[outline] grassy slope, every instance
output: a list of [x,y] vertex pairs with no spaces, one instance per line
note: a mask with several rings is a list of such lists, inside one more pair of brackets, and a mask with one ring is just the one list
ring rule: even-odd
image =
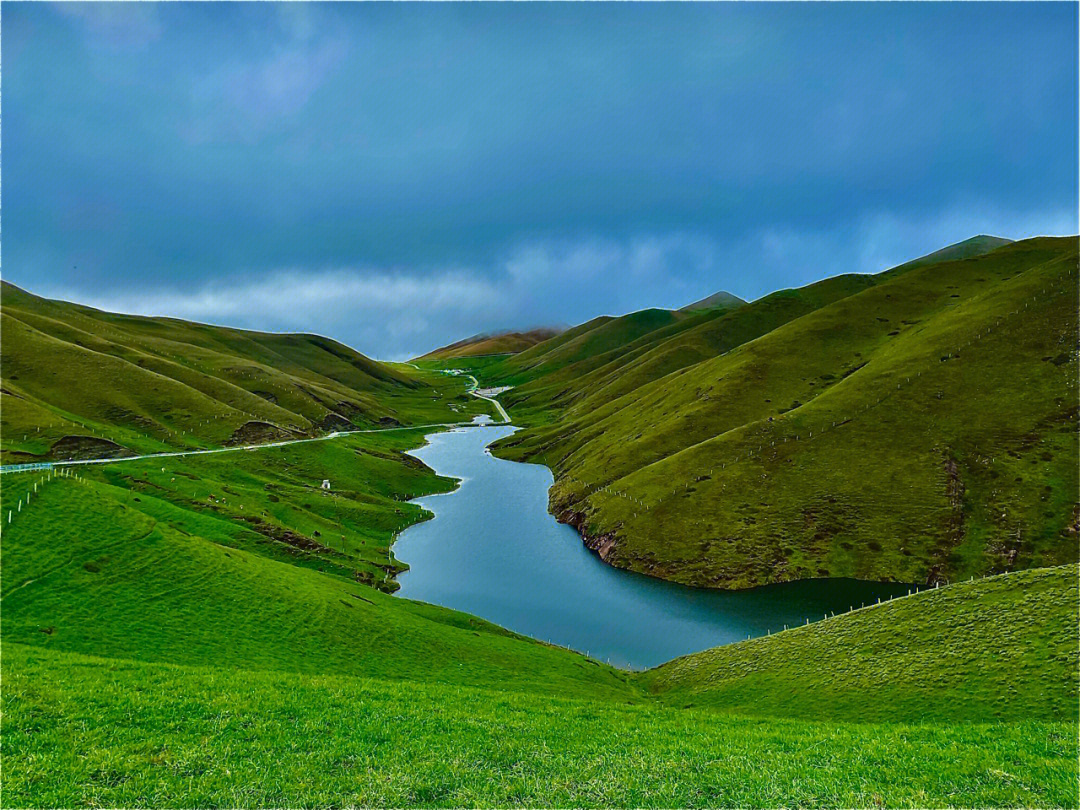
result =
[[[557,473],[552,502],[559,515],[581,527],[612,563],[694,584],[732,586],[825,575],[918,581],[1069,562],[1075,559],[1076,472],[1076,239],[1037,239],[1013,244],[980,257],[887,273],[881,282],[822,306],[733,349],[612,397],[600,386],[549,426],[518,433],[501,446],[504,455],[544,462]],[[726,317],[738,319],[753,303]]]
[[727,708],[756,715],[866,721],[955,722],[975,717],[1011,720],[1076,718],[1080,638],[1077,631],[1078,567],[1070,566],[1018,572],[917,594],[767,637],[705,651],[664,664],[645,676],[653,692],[672,705]]
[[[543,691],[556,688],[570,694],[633,694],[621,674],[559,649],[522,639],[488,623],[453,611],[394,598],[366,585],[397,527],[423,517],[419,508],[398,501],[404,495],[444,490],[451,484],[422,467],[394,459],[395,450],[422,442],[417,433],[410,438],[361,437],[243,453],[229,461],[169,459],[162,474],[159,461],[127,462],[81,472],[83,479],[61,478],[46,482],[4,529],[3,640],[68,651],[168,663],[363,675]],[[343,524],[355,523],[342,552],[320,545],[339,537],[315,537],[316,528],[343,514]],[[2,504],[5,517],[38,474],[5,475]],[[342,490],[326,496],[307,477],[319,480],[333,470]],[[263,533],[241,515],[269,525],[284,523],[291,533]]]
[[979,235],[952,245],[898,266],[893,272],[900,272],[929,264],[975,257],[1012,243],[1009,239],[987,235]]
[[797,290],[781,291],[735,309],[718,308],[692,313],[665,327],[648,333],[624,346],[580,360],[553,373],[548,373],[522,385],[504,397],[504,401],[519,410],[565,412],[570,419],[576,413],[588,414],[646,384],[679,370],[714,357],[762,335],[793,319],[873,285],[873,276],[846,275],[825,280]]
[[526,351],[505,360],[506,372],[511,375],[511,380],[519,379],[523,380],[541,374],[550,373],[577,361],[603,354],[612,350],[618,350],[649,332],[666,327],[685,316],[671,311],[660,309],[649,309],[616,318],[597,318],[576,329],[565,332]]
[[687,312],[704,310],[716,308],[732,308],[744,305],[746,301],[722,290],[683,307],[678,311]]
[[[519,424],[535,426],[550,423],[558,412],[580,399],[593,378],[632,386],[641,374],[624,374],[622,370],[632,367],[638,358],[654,359],[650,353],[655,347],[671,345],[681,333],[701,332],[709,325],[743,305],[737,300],[695,311],[646,310],[615,318],[598,318],[538,345],[536,349],[510,357],[464,357],[427,364],[438,368],[455,367],[467,369],[486,384],[518,384],[500,399],[515,409],[515,421]],[[678,354],[682,365],[702,359],[703,355],[687,355],[699,349],[679,347]],[[668,354],[660,362],[671,370],[674,357]]]
[[4,658],[5,805],[10,806],[542,806],[738,807],[755,806],[1057,806],[1076,807],[1076,728],[1073,724],[1036,722],[948,725],[862,724],[776,720],[460,687],[352,678],[166,666],[77,656],[7,644]]
[[142,452],[182,447],[220,446],[230,441],[288,437],[358,424],[425,424],[484,409],[454,383],[399,366],[377,363],[331,340],[319,336],[259,333],[169,319],[115,315],[67,303],[43,299],[3,283],[0,328],[3,348],[2,437],[0,451],[6,464],[32,461],[42,457],[92,456],[120,451],[108,442]]

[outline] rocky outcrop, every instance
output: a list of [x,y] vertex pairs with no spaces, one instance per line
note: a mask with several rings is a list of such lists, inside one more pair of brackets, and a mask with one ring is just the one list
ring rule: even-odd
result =
[[598,535],[590,535],[587,529],[587,515],[583,512],[568,508],[554,511],[557,522],[572,526],[580,535],[585,546],[599,556],[602,561],[613,565],[610,558],[617,545],[618,539],[617,533],[613,531]]

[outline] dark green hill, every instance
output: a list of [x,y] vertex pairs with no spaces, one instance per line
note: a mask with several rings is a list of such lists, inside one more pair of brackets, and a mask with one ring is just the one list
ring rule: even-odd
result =
[[261,333],[169,319],[116,315],[77,305],[43,299],[4,282],[0,292],[0,336],[4,374],[2,397],[2,455],[5,463],[193,447],[298,436],[355,425],[421,424],[451,419],[476,408],[475,401],[453,386],[453,395],[432,375],[417,375],[411,368],[378,363],[331,339],[314,335]]
[[503,440],[501,454],[546,463],[557,475],[551,503],[560,518],[577,526],[610,563],[691,584],[736,587],[814,576],[847,576],[922,582],[1076,560],[1076,427],[1077,239],[1044,239],[1014,243],[973,258],[922,263],[871,277],[841,277],[791,293],[776,294],[672,337],[629,363],[560,381],[558,396],[548,396],[550,378],[538,377],[506,399],[512,404],[535,390],[554,404],[554,421]]
[[523,379],[556,371],[572,363],[619,349],[648,333],[670,325],[681,317],[678,313],[660,309],[649,309],[616,318],[597,318],[578,328],[569,330],[554,338],[539,344],[505,361],[505,373]]
[[733,310],[716,308],[692,313],[625,345],[582,360],[524,383],[503,398],[507,404],[548,411],[589,412],[632,391],[640,386],[674,372],[724,353],[801,315],[872,285],[876,281],[874,276],[846,275],[825,280],[797,290],[780,291]]

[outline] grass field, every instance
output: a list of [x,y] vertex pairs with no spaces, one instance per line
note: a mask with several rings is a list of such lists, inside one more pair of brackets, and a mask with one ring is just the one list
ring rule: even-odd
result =
[[92,658],[15,645],[4,645],[5,806],[380,806],[897,807],[1076,807],[1076,725],[1062,722],[871,724],[762,719],[705,711],[694,711],[424,683],[406,683],[334,676],[183,667]]
[[662,700],[675,705],[722,708],[756,715],[844,721],[962,722],[973,718],[1013,720],[1077,718],[1077,671],[1080,666],[1080,638],[1077,627],[1077,608],[1080,603],[1077,565],[1054,568],[1019,572],[923,592],[768,637],[717,648],[678,659],[646,673],[645,681]]

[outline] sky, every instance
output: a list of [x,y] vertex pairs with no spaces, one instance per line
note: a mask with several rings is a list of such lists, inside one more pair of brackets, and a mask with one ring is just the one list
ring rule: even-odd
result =
[[648,3],[365,4],[177,3],[3,4],[2,268],[5,279],[37,293],[118,311],[179,317],[248,328],[325,334],[379,359],[403,359],[477,332],[572,323],[653,306],[675,308],[722,289],[748,299],[844,272],[875,272],[982,232],[1014,238],[1077,232],[1078,6],[1074,3]]

